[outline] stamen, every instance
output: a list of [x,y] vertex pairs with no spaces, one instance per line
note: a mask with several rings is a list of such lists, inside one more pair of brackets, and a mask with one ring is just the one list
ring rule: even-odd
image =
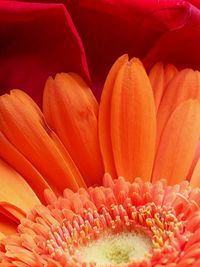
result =
[[137,260],[138,261],[147,262],[155,253],[168,252],[172,251],[171,241],[176,235],[180,235],[182,228],[182,223],[177,221],[173,210],[165,207],[157,206],[152,202],[146,205],[137,207],[128,204],[126,210],[123,205],[111,205],[109,208],[102,204],[98,211],[89,209],[78,215],[74,216],[72,222],[64,221],[60,227],[53,227],[49,233],[49,238],[46,242],[46,246],[53,259],[57,260],[62,256],[67,257],[73,265],[77,262],[92,264],[94,260],[98,266],[114,263],[118,264],[130,262]]
[[154,184],[144,183],[138,178],[131,184],[120,178],[110,183],[105,183],[109,187],[89,188],[87,192],[81,192],[76,193],[65,191],[65,196],[57,198],[47,195],[48,206],[36,206],[21,223],[18,227],[18,235],[10,236],[1,242],[0,251],[0,258],[5,266],[23,265],[29,262],[29,266],[57,266],[80,267],[117,267],[145,267],[160,266],[188,266],[188,262],[196,262],[198,267],[200,233],[199,229],[200,221],[199,208],[200,190],[191,189],[186,182],[178,186],[168,187],[165,182],[161,181]]

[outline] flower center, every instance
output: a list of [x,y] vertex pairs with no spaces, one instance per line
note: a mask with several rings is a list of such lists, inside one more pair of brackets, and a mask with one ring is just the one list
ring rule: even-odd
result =
[[[185,182],[173,187],[166,186],[164,182],[160,182],[155,185],[144,183],[139,179],[137,183],[129,184],[120,182],[120,186],[124,189],[119,192],[118,180],[112,187],[113,193],[107,188],[89,188],[87,192],[81,189],[79,194],[65,191],[66,198],[59,197],[56,201],[54,196],[47,194],[48,206],[39,205],[35,207],[29,215],[24,219],[18,227],[19,233],[2,241],[0,248],[0,258],[6,266],[14,266],[18,263],[23,265],[36,266],[98,267],[117,267],[184,266],[199,266],[200,261],[199,244],[200,233],[199,229],[200,219],[199,204],[195,201],[200,199],[200,190],[191,190]],[[123,194],[127,190],[127,195]]]
[[157,206],[153,203],[137,207],[128,203],[124,206],[115,204],[108,206],[101,205],[97,211],[90,208],[87,210],[83,210],[81,214],[74,215],[72,221],[63,220],[61,225],[53,225],[49,233],[49,237],[44,245],[47,254],[55,260],[59,261],[61,257],[65,259],[69,267],[88,266],[88,267],[99,266],[127,266],[132,262],[137,263],[137,267],[148,266],[150,261],[161,259],[163,253],[168,254],[170,257],[172,252],[177,253],[175,245],[174,249],[172,242],[178,240],[183,228],[182,223],[179,222],[175,216],[173,210],[164,206]]
[[110,264],[124,264],[135,260],[139,261],[147,257],[152,248],[152,244],[149,238],[145,235],[140,233],[134,232],[120,232],[122,233],[114,234],[110,233],[103,236],[97,240],[92,241],[86,246],[82,247],[81,246],[77,252],[77,256],[78,256],[81,262],[85,262],[87,263],[91,262],[95,262],[97,266],[110,266]]

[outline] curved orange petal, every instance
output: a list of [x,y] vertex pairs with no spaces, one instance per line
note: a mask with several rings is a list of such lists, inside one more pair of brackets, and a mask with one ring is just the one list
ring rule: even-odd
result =
[[151,176],[153,162],[154,158],[155,140],[156,125],[155,114],[155,108],[151,84],[142,64],[139,60],[134,59],[120,67],[114,86],[111,107],[111,136],[115,163],[118,175],[123,176],[130,181],[139,176],[145,180],[149,180]]
[[194,71],[190,69],[186,69],[181,71],[170,81],[167,88],[166,89],[159,107],[157,115],[157,144],[159,144],[159,141],[163,130],[171,114],[178,105],[188,99],[199,99],[200,101],[200,74],[198,71]]
[[179,72],[175,66],[171,64],[167,64],[164,70],[165,82],[165,87],[167,87],[169,83],[175,76]]
[[194,156],[200,133],[200,102],[196,100],[187,100],[179,105],[172,114],[168,121],[166,126],[163,131],[157,153],[155,162],[153,176],[153,180],[158,180],[162,178],[167,179],[168,183],[171,184],[179,183],[181,181],[186,178]]
[[44,179],[42,176],[30,162],[15,148],[3,134],[4,133],[0,133],[0,148],[1,146],[0,153],[0,157],[13,167],[16,171],[22,175],[22,176],[27,182],[36,194],[41,201],[44,202],[44,191],[47,187],[48,188],[50,189],[49,185]]
[[0,159],[0,183],[1,187],[0,194],[0,202],[6,202],[15,206],[26,212],[30,211],[36,204],[40,204],[40,201],[27,183],[17,172],[4,162]]
[[169,83],[178,72],[178,71],[174,65],[168,64],[164,67],[162,63],[160,62],[158,63],[156,63],[152,68],[149,74],[149,78],[151,83],[154,94],[154,95],[156,110],[157,111],[159,107],[160,103],[166,88],[167,87]]
[[101,183],[104,171],[103,168],[99,145],[97,123],[97,117],[98,105],[91,91],[88,87],[77,75],[68,73],[68,74],[61,73],[56,75],[55,80],[49,78],[45,86],[43,104],[44,114],[47,121],[50,126],[57,134],[63,143],[82,175],[88,186],[98,183],[99,185]]
[[192,163],[191,164],[190,168],[188,172],[187,177],[186,179],[190,181],[191,178],[194,172],[195,166],[196,168],[197,163],[200,158],[200,140],[199,140],[195,150],[195,152]]
[[[96,116],[98,116],[99,110],[99,105],[92,91],[80,76],[75,73],[70,72],[69,74],[74,80],[79,88],[83,90],[85,94],[87,99],[90,101],[90,105],[92,106],[92,110],[93,110]],[[65,74],[64,75],[65,77]]]
[[6,137],[19,151],[22,154],[28,159],[47,181],[54,190],[61,193],[65,187],[69,187],[76,191],[80,185],[85,186],[78,170],[73,162],[67,152],[64,155],[57,145],[51,137],[53,133],[51,129],[47,125],[40,110],[32,100],[26,94],[19,90],[12,90],[10,95],[4,95],[0,97],[0,129]]
[[195,167],[191,176],[190,183],[191,186],[194,187],[199,187],[200,185],[200,158],[197,162]]
[[149,74],[149,77],[153,91],[154,95],[155,104],[156,112],[158,108],[164,91],[164,82],[165,84],[164,69],[163,64],[159,62],[160,63],[155,64],[152,68]]
[[116,77],[118,72],[122,65],[123,65],[128,61],[128,57],[127,55],[123,55],[115,62],[110,71],[105,82],[105,84],[102,92],[100,104],[99,109],[99,137],[101,152],[102,154],[105,171],[106,172],[110,173],[110,174],[113,178],[116,177],[116,172],[113,155],[112,148],[110,130],[110,108],[112,96],[113,89]]

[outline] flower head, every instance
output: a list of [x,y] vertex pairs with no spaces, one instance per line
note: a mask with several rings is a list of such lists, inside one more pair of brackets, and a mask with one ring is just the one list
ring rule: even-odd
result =
[[[99,105],[85,82],[75,73],[57,74],[54,79],[50,77],[45,84],[43,103],[43,113],[32,99],[20,90],[12,90],[10,95],[0,96],[0,143],[2,148],[0,165],[2,190],[0,190],[0,211],[4,219],[1,229],[2,233],[6,235],[13,231],[13,227],[9,220],[18,224],[17,233],[2,240],[0,244],[0,258],[5,266],[61,266],[134,266],[138,267],[165,266],[172,267],[199,264],[199,201],[200,191],[189,186],[199,186],[199,167],[200,99],[199,72],[188,69],[179,71],[172,65],[155,64],[148,76],[140,60],[136,58],[129,60],[126,55],[119,58],[112,67],[106,80]],[[101,184],[104,176],[103,186],[94,187]],[[64,188],[64,196],[60,197]]]

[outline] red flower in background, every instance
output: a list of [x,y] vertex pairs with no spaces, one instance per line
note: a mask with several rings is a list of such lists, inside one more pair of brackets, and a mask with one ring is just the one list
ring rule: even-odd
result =
[[72,71],[78,73],[88,82],[89,78],[87,62],[90,70],[94,93],[99,96],[106,74],[117,57],[125,53],[144,59],[144,63],[148,67],[161,60],[168,63],[174,63],[178,68],[188,67],[199,69],[200,55],[199,51],[200,39],[200,1],[178,1],[168,0],[164,1],[148,0],[144,1],[128,0],[111,1],[101,0],[90,0],[72,1],[43,1],[39,3],[11,1],[0,1],[0,33],[1,43],[0,50],[1,54],[0,69],[1,76],[0,83],[1,93],[16,87],[28,92],[37,102],[41,103],[42,93],[47,76],[63,71]]
[[82,43],[68,12],[66,8],[60,4],[23,3],[11,1],[4,1],[0,3],[0,16],[1,60],[0,69],[1,77],[0,82],[1,94],[12,88],[20,88],[29,93],[37,102],[41,103],[41,98],[44,85],[48,76],[63,70],[73,71],[79,73],[87,81],[89,81],[89,77],[85,55]]

